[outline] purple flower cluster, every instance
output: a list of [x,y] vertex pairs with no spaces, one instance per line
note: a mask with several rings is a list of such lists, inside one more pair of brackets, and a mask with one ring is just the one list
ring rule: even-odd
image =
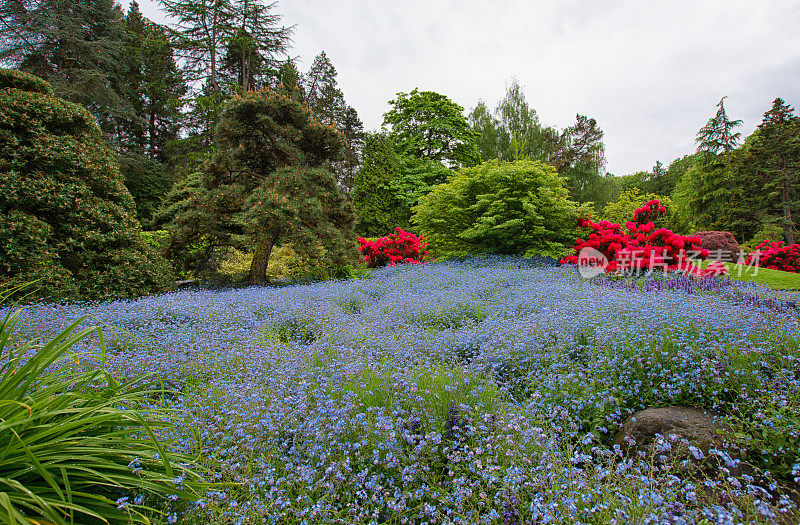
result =
[[[786,308],[753,307],[733,293],[754,293],[727,280],[706,289],[671,281],[645,285],[587,285],[573,268],[536,268],[514,258],[486,258],[466,261],[382,268],[365,280],[334,281],[289,287],[182,291],[130,301],[64,305],[34,305],[26,309],[17,338],[46,338],[83,313],[106,325],[107,367],[121,377],[155,372],[177,393],[159,400],[174,409],[174,435],[185,448],[200,447],[209,482],[222,482],[176,520],[209,523],[596,523],[691,523],[706,519],[713,523],[770,522],[797,515],[796,504],[781,491],[800,470],[800,422],[789,415],[797,408],[800,362],[798,317]],[[783,450],[757,451],[780,481],[772,486],[757,477],[748,481],[720,459],[704,479],[694,479],[649,457],[626,456],[610,442],[624,420],[636,409],[674,404],[702,406],[753,426],[742,428],[781,434]],[[728,443],[717,452],[729,460],[751,457],[753,451],[741,443]],[[774,300],[797,301],[797,296],[785,292]],[[97,340],[83,348],[96,351]],[[84,358],[87,367],[98,358]]]

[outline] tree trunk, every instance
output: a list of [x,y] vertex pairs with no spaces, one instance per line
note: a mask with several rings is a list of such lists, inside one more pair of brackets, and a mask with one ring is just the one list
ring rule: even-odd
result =
[[155,142],[156,132],[155,113],[155,109],[152,107],[149,115],[148,134],[148,148],[149,158],[152,160],[156,160],[156,146]]
[[258,240],[254,250],[249,275],[249,283],[255,285],[262,285],[267,283],[266,273],[270,255],[275,243],[277,235],[271,234],[265,234]]
[[787,246],[794,244],[794,226],[789,205],[789,186],[786,177],[784,177],[781,195],[783,213],[784,225],[784,234]]

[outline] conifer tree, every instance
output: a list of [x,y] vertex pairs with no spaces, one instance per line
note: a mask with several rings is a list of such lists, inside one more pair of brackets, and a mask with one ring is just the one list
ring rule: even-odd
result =
[[[794,114],[794,109],[781,98],[776,98],[770,110],[765,113],[762,122],[758,127],[757,138],[749,152],[748,160],[756,179],[763,182],[762,188],[768,193],[766,201],[769,212],[780,217],[779,221],[784,233],[784,239],[787,244],[795,244],[796,217],[800,216],[800,118]],[[759,190],[758,195],[764,195]]]
[[367,237],[376,237],[392,233],[397,226],[408,228],[410,215],[410,207],[398,197],[392,183],[400,178],[401,174],[400,158],[393,149],[390,139],[385,134],[376,133],[365,136],[362,164],[355,178],[353,192],[353,202],[357,217],[356,227],[358,234]]
[[327,164],[337,156],[342,146],[340,134],[331,126],[315,120],[310,111],[284,93],[264,89],[235,97],[225,108],[218,130],[219,150],[204,169],[202,188],[191,209],[182,218],[176,244],[186,247],[200,240],[210,247],[228,245],[254,253],[249,275],[252,285],[266,282],[266,270],[272,250],[279,241],[291,241],[295,248],[311,250],[321,242],[333,264],[345,264],[355,252],[352,228],[354,218],[352,208],[338,189]]
[[697,151],[704,154],[713,156],[721,154],[725,155],[724,160],[726,164],[730,164],[730,154],[737,146],[741,138],[741,134],[732,130],[742,125],[742,120],[730,120],[726,113],[724,106],[724,101],[726,97],[722,97],[717,105],[718,111],[697,134],[696,141],[698,145]]

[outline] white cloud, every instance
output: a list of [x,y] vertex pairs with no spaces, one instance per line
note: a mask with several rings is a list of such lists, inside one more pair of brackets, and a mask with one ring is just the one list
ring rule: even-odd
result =
[[[744,120],[743,134],[751,133],[775,97],[781,96],[794,105],[800,105],[800,4],[792,0],[764,0],[757,2],[737,0],[618,0],[493,0],[408,0],[402,3],[385,0],[284,0],[276,6],[287,24],[296,24],[293,54],[302,58],[301,69],[307,68],[317,53],[324,49],[339,72],[339,80],[348,102],[356,108],[369,129],[379,127],[388,102],[399,91],[407,92],[415,87],[442,92],[469,110],[481,98],[491,107],[504,95],[505,83],[516,76],[543,122],[561,127],[569,125],[577,112],[593,116],[604,130],[609,170],[619,175],[649,168],[658,160],[666,162],[693,151],[695,133],[713,115],[717,101],[726,94],[729,116]],[[151,0],[141,1],[146,16],[163,21]]]

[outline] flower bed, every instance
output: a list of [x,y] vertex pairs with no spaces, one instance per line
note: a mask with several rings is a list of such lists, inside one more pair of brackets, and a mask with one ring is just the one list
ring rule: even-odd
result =
[[581,264],[585,253],[600,253],[604,258],[603,265],[606,273],[630,274],[656,270],[669,271],[676,271],[697,277],[706,277],[724,274],[728,271],[721,263],[713,263],[704,269],[693,264],[693,260],[703,260],[708,257],[709,251],[701,247],[702,239],[698,236],[682,236],[663,228],[656,228],[652,221],[667,212],[658,200],[651,200],[635,211],[633,220],[626,223],[624,230],[620,224],[604,221],[596,223],[586,219],[581,220],[580,225],[588,234],[587,239],[577,238],[574,249],[574,254],[562,259],[562,264]]
[[[34,305],[24,311],[15,339],[46,338],[83,313],[119,329],[107,331],[107,366],[120,379],[153,371],[179,391],[152,401],[172,411],[184,450],[200,457],[209,470],[208,481],[225,483],[209,490],[200,505],[186,506],[177,523],[425,523],[515,523],[676,522],[747,523],[798,522],[794,502],[781,496],[800,474],[800,419],[797,414],[799,348],[796,310],[776,304],[800,298],[721,279],[717,287],[689,280],[645,287],[586,286],[567,268],[537,268],[515,258],[484,258],[472,261],[381,267],[367,280],[334,281],[276,289],[257,287],[235,290],[191,290],[127,301],[71,305]],[[680,469],[662,469],[655,458],[624,457],[613,446],[614,436],[630,413],[647,406],[689,405],[721,413],[737,432],[705,462],[702,477],[685,475]],[[721,471],[740,460],[754,464],[757,473],[769,470],[775,479]],[[746,303],[735,291],[759,296],[759,303]]]
[[784,245],[784,241],[774,242],[766,240],[757,246],[755,251],[749,255],[745,264],[750,265],[756,265],[760,267],[794,273],[800,273],[800,244]]

